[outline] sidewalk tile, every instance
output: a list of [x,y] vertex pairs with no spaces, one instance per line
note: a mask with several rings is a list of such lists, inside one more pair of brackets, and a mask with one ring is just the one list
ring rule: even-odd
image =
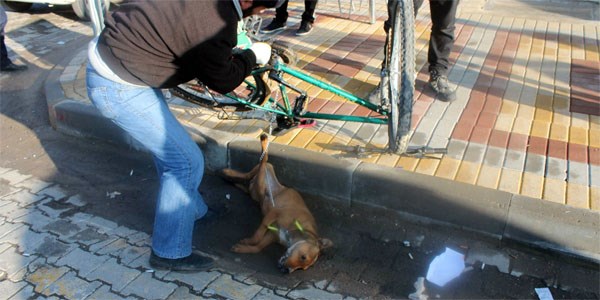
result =
[[542,198],[543,189],[544,185],[544,177],[535,174],[524,172],[521,181],[521,190],[520,194],[530,197],[540,199]]
[[544,189],[542,199],[550,201],[561,204],[566,204],[566,189],[567,183],[563,180],[551,178],[546,178],[544,184]]
[[566,204],[571,206],[588,209],[590,208],[590,197],[589,199],[590,190],[588,186],[574,183],[569,183],[567,187],[567,202]]

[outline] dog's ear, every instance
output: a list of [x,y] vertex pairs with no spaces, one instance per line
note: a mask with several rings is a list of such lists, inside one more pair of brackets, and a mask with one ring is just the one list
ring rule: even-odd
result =
[[321,250],[329,248],[333,246],[333,242],[329,239],[325,238],[319,238],[318,243],[319,241],[319,247]]

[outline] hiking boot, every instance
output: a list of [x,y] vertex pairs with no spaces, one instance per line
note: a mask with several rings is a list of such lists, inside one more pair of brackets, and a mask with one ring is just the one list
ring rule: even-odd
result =
[[429,86],[435,91],[437,99],[444,102],[450,102],[456,100],[456,90],[450,87],[449,85],[447,76],[442,74],[435,70],[431,70],[430,73]]
[[309,34],[312,31],[313,27],[313,23],[311,22],[306,21],[302,21],[299,28],[296,32],[296,35],[301,36]]
[[285,22],[281,22],[275,19],[273,19],[270,24],[265,27],[262,29],[261,30],[262,33],[271,33],[283,30],[287,28]]
[[152,252],[149,261],[151,267],[157,270],[166,270],[180,272],[193,272],[206,271],[214,266],[214,261],[212,258],[206,257],[198,253],[193,253],[187,257],[176,259],[169,259],[160,257],[154,254],[153,250]]

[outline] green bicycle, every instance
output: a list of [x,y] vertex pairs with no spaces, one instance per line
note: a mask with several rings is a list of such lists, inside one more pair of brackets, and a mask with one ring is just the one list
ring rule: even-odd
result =
[[[263,110],[275,116],[276,131],[314,123],[315,119],[335,120],[379,124],[387,124],[389,141],[387,151],[398,154],[424,154],[447,153],[446,148],[430,148],[426,147],[410,148],[408,146],[411,135],[411,124],[415,74],[414,25],[413,4],[412,0],[398,0],[393,6],[391,25],[387,35],[384,64],[381,71],[380,94],[381,103],[372,103],[349,92],[294,68],[296,60],[295,53],[280,43],[272,42],[272,57],[267,65],[256,68],[240,87],[228,94],[219,94],[212,91],[200,82],[195,81],[180,85],[170,91],[175,95],[194,104],[216,108],[232,107],[237,110]],[[374,116],[360,116],[314,112],[307,110],[309,99],[308,93],[285,80],[290,76],[329,92],[375,112]],[[251,35],[260,29],[260,20],[251,19],[246,21],[245,31]],[[291,102],[289,94],[297,95]],[[281,95],[280,99],[272,94]]]

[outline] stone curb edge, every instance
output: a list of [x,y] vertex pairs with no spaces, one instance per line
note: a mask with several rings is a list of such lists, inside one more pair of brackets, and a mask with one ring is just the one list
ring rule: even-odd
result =
[[[303,193],[318,196],[323,199],[341,202],[347,205],[367,205],[397,212],[399,217],[425,222],[436,223],[487,234],[499,238],[579,257],[600,263],[600,212],[583,209],[445,179],[349,159],[338,159],[322,153],[271,143],[269,149],[269,160],[276,168],[278,177],[283,184],[293,187]],[[70,60],[65,60],[51,71],[45,83],[45,87],[51,124],[57,131],[76,136],[96,138],[139,149],[139,145],[119,128],[101,116],[92,105],[66,98],[59,78]],[[188,131],[203,150],[207,169],[213,172],[225,167],[248,171],[257,163],[260,156],[260,145],[257,139],[243,138],[229,133],[208,129],[200,131],[195,128],[188,127]]]

